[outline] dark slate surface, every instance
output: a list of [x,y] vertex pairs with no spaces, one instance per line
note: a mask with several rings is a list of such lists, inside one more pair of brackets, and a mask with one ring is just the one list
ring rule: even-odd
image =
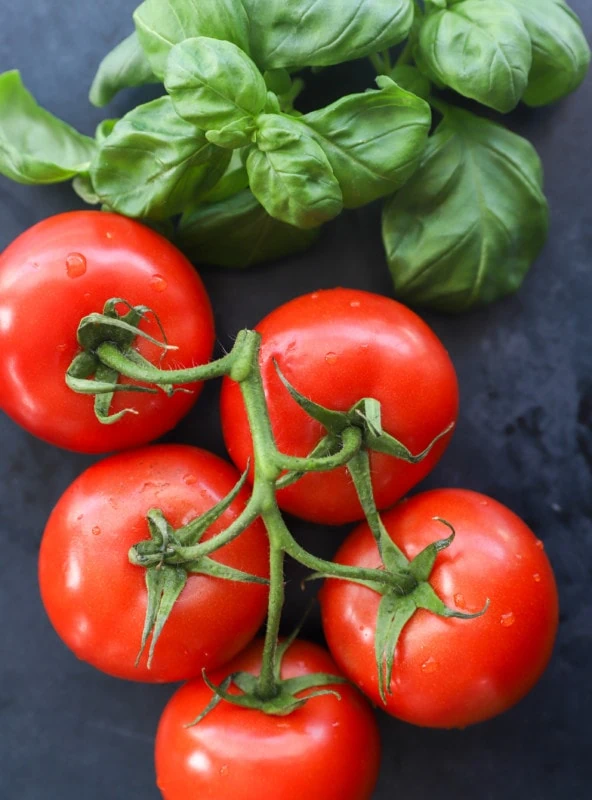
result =
[[[438,732],[416,729],[381,715],[383,766],[375,797],[380,800],[396,796],[420,800],[509,800],[589,797],[592,784],[589,725],[591,715],[592,607],[590,584],[592,573],[592,357],[591,352],[592,258],[591,159],[592,80],[555,108],[514,113],[508,124],[533,141],[544,161],[553,219],[550,242],[519,295],[484,311],[457,318],[427,317],[450,351],[459,373],[462,395],[462,418],[448,454],[423,487],[463,486],[489,493],[521,514],[544,541],[559,581],[562,611],[559,637],[552,662],[541,683],[518,707],[494,721],[463,732]],[[0,612],[0,799],[5,800],[69,800],[157,800],[152,763],[152,742],[159,715],[173,689],[119,683],[76,661],[55,636],[41,608],[36,579],[37,548],[48,512],[66,486],[92,459],[65,453],[33,439],[2,415],[0,419]],[[18,67],[39,102],[89,134],[103,115],[87,103],[86,91],[101,56],[131,30],[132,0],[24,1],[3,4],[0,13],[0,70]],[[389,293],[389,285],[381,250],[376,209],[347,214],[329,227],[318,247],[304,256],[241,274],[211,270],[203,273],[215,307],[219,339],[224,344],[242,326],[254,324],[274,306],[300,293],[338,284]],[[37,220],[80,205],[68,187],[26,188],[0,179],[0,248]],[[169,438],[223,451],[216,415],[217,387],[209,386],[194,412]],[[338,534],[294,524],[305,544],[328,556],[337,544]],[[142,90],[127,93],[107,109],[113,117],[150,94]],[[588,0],[571,0],[587,29],[592,34],[592,6]],[[287,623],[297,618],[304,602],[293,589]],[[348,73],[362,87],[369,76],[355,64]],[[329,74],[322,77],[322,90],[331,94],[336,78]],[[317,619],[308,623],[307,635],[320,637]]]

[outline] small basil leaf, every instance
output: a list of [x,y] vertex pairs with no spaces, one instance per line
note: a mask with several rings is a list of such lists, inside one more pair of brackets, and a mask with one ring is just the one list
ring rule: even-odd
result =
[[262,115],[258,118],[257,147],[250,150],[246,163],[251,190],[270,215],[282,221],[303,229],[313,228],[337,216],[343,208],[342,193],[326,155],[321,147],[307,132],[306,126],[291,118],[279,115]]
[[416,62],[426,74],[463,95],[503,113],[509,112],[518,104],[526,88],[532,60],[532,48],[529,35],[519,12],[505,0],[465,0],[451,5],[446,9],[435,9],[426,15],[419,30],[419,38],[415,50]]
[[248,56],[234,44],[205,37],[199,37],[187,40],[177,45],[171,50],[165,73],[165,85],[180,116],[203,130],[220,130],[230,125],[239,129],[247,130],[254,127],[253,117],[257,115],[264,109],[267,98],[267,88],[262,75]]
[[82,173],[76,176],[75,176],[72,182],[72,187],[78,196],[85,202],[92,205],[96,205],[101,203],[100,197],[96,194],[89,173]]
[[32,185],[37,184],[48,184],[65,181],[80,173],[87,172],[96,147],[92,138],[81,134],[69,125],[39,106],[23,84],[19,72],[15,70],[0,74],[0,173],[19,183]]
[[389,201],[383,213],[383,238],[397,296],[410,304],[455,312],[486,304],[517,290],[545,241],[548,227],[548,207],[542,191],[542,170],[540,161],[532,145],[524,139],[496,124],[459,109],[446,108],[444,119],[429,142],[420,167],[404,189]]
[[258,65],[264,69],[295,68],[310,66],[327,66],[364,57],[398,43],[408,35],[414,16],[414,0],[303,0],[242,0],[249,16],[252,56]]
[[590,49],[583,32],[580,20],[563,0],[508,0],[522,16],[532,42],[533,59],[527,87],[523,97],[524,102],[530,106],[540,106],[557,101],[576,89],[580,85],[587,73],[590,61]]
[[103,202],[113,209],[128,216],[162,219],[179,212],[201,192],[206,192],[217,182],[225,170],[231,155],[213,146],[205,140],[205,135],[177,115],[169,97],[163,97],[137,107],[116,123],[112,132],[102,143],[91,167],[91,179],[96,192]]
[[426,144],[431,122],[430,108],[423,100],[403,90],[385,76],[379,79],[384,89],[347,96],[325,108],[302,116],[299,120],[309,127],[325,153],[342,190],[344,207],[349,208],[359,207],[399,189],[415,170]]
[[248,186],[248,175],[244,164],[241,150],[234,150],[231,155],[231,159],[225,172],[216,185],[202,198],[204,203],[218,203],[247,188]]
[[97,126],[95,133],[95,139],[97,144],[100,145],[112,132],[116,124],[119,120],[117,117],[112,119],[105,119],[100,122]]
[[159,82],[153,73],[150,64],[141,47],[136,33],[134,32],[115,47],[101,62],[90,89],[89,96],[90,102],[97,107],[106,106],[121,89]]
[[290,74],[286,69],[277,69],[273,70],[267,70],[264,74],[264,79],[269,90],[277,95],[282,95],[288,93],[292,87],[292,82]]
[[178,229],[178,243],[192,261],[230,267],[244,267],[281,258],[307,249],[318,237],[319,229],[305,230],[286,224],[270,216],[248,189],[215,203],[206,203],[182,215]]
[[390,78],[403,89],[427,101],[431,93],[431,85],[430,81],[418,68],[408,64],[402,64],[395,67],[389,74]]
[[162,0],[145,0],[134,12],[134,21],[140,43],[151,65],[153,71],[159,78],[163,78],[169,53],[173,46],[190,38],[205,36],[233,43],[249,54],[249,21],[243,2],[239,0]]

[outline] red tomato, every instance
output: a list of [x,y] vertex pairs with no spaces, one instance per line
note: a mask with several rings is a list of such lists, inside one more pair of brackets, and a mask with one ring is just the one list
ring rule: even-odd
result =
[[[165,800],[187,800],[198,796],[202,800],[220,800],[227,797],[236,800],[303,800],[369,800],[378,776],[380,743],[376,722],[368,704],[351,685],[335,685],[341,700],[331,694],[315,698],[287,716],[269,716],[260,711],[241,708],[222,702],[197,725],[185,728],[206,707],[213,693],[200,678],[182,687],[172,698],[161,717],[156,740],[156,761],[157,783]],[[282,664],[282,678],[291,678],[317,672],[339,674],[327,652],[316,645],[297,640],[288,650]],[[262,641],[256,641],[230,664],[208,677],[218,685],[230,672],[243,671],[258,674],[261,661]]]
[[[231,490],[239,477],[234,468],[213,454],[189,446],[160,445],[112,456],[87,469],[62,495],[48,521],[42,541],[39,565],[39,576],[42,600],[57,633],[79,658],[116,677],[154,682],[181,681],[224,663],[242,649],[256,633],[266,613],[267,587],[194,574],[190,575],[158,641],[151,669],[147,667],[146,652],[137,668],[133,665],[139,650],[147,603],[144,568],[133,566],[128,559],[129,547],[149,537],[145,516],[149,509],[160,508],[171,525],[177,529],[213,506]],[[258,521],[231,543],[212,554],[212,558],[230,566],[262,577],[268,575],[268,545],[263,526]],[[229,525],[242,510],[249,495],[246,488],[204,536],[205,540]]]
[[[454,368],[441,342],[417,315],[394,300],[361,291],[339,288],[302,296],[278,308],[255,328],[262,334],[261,368],[274,433],[279,448],[289,455],[306,456],[326,431],[299,407],[282,384],[273,365],[274,358],[286,378],[301,394],[331,409],[346,411],[365,396],[381,401],[384,429],[399,439],[414,453],[420,452],[458,416],[458,388]],[[304,519],[326,524],[341,524],[364,517],[350,477],[342,467],[334,472],[310,475],[278,493],[278,502],[283,509]],[[446,436],[421,463],[414,465],[377,453],[371,455],[374,490],[379,509],[390,506],[430,472],[444,451],[450,438]],[[235,464],[242,470],[253,453],[250,433],[239,387],[226,379],[222,389],[221,410],[224,435],[228,450]]]
[[[192,265],[173,245],[152,230],[120,215],[94,211],[76,211],[45,219],[22,234],[0,255],[0,348],[3,354],[0,365],[0,406],[13,419],[35,435],[61,447],[82,452],[106,452],[145,443],[171,429],[192,406],[201,387],[193,384],[191,394],[180,392],[168,399],[161,391],[156,394],[118,393],[112,404],[113,412],[131,406],[139,411],[110,426],[99,423],[93,414],[93,398],[73,393],[65,384],[65,372],[79,349],[75,336],[80,319],[92,312],[102,312],[105,301],[117,296],[135,305],[147,305],[158,315],[170,342],[180,349],[166,353],[141,338],[135,343],[142,355],[166,367],[188,366],[209,361],[214,339],[212,311],[203,285]],[[141,327],[160,341],[163,337],[152,314]]]
[[[420,609],[403,630],[397,649],[390,693],[385,710],[396,717],[418,725],[445,728],[465,726],[488,719],[510,708],[532,688],[549,662],[558,623],[558,597],[553,572],[539,540],[515,514],[492,499],[470,491],[447,489],[426,492],[400,504],[382,517],[389,534],[410,560],[429,544],[448,534],[441,524],[432,518],[438,516],[453,524],[457,535],[450,547],[439,554],[430,582],[447,605],[465,612],[478,612],[489,601],[487,612],[473,620],[445,619]],[[343,581],[328,580],[321,593],[323,624],[328,644],[340,668],[378,705],[384,708],[380,699],[374,650],[376,618],[380,596],[367,588]],[[368,567],[379,567],[377,548],[365,523],[353,531],[338,552],[337,562]]]

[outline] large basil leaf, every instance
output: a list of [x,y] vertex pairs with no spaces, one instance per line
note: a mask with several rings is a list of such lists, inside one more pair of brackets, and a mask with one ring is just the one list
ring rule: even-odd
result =
[[179,245],[192,261],[231,267],[244,267],[276,259],[307,249],[318,238],[319,228],[303,230],[279,221],[269,215],[248,189],[219,202],[204,204],[182,216],[177,232]]
[[366,56],[398,43],[408,35],[414,16],[414,0],[305,0],[242,0],[249,13],[252,56],[259,66],[266,69],[332,65]]
[[65,181],[82,172],[87,171],[96,147],[94,140],[81,134],[69,125],[39,106],[23,84],[19,72],[14,70],[0,74],[0,173],[17,182],[24,184],[48,184]]
[[246,164],[251,190],[270,215],[289,224],[306,229],[315,227],[338,215],[343,207],[341,189],[322,147],[306,131],[306,127],[293,118],[269,113],[258,118],[257,147],[253,147],[247,157]]
[[91,179],[96,193],[102,202],[114,210],[131,217],[165,218],[179,212],[215,185],[225,170],[231,154],[210,144],[203,133],[177,116],[170,97],[164,97],[137,107],[119,120],[108,137],[103,141],[91,166]]
[[548,208],[542,189],[542,170],[539,158],[529,142],[495,123],[458,109],[446,108],[444,119],[430,139],[420,167],[404,188],[389,201],[383,213],[383,238],[397,296],[410,304],[455,312],[486,304],[517,290],[545,241],[548,225]]
[[263,77],[251,59],[234,44],[205,37],[200,37],[187,40],[175,46],[170,53],[165,74],[165,85],[180,116],[203,130],[219,130],[230,127],[239,132],[255,128],[254,118],[264,109],[267,98],[267,88]]
[[532,60],[532,49],[530,37],[519,12],[505,0],[463,0],[443,9],[434,9],[427,13],[419,30],[419,37],[415,49],[415,55],[419,66],[436,81],[452,88],[463,95],[504,113],[513,109],[519,102],[526,88]]
[[134,12],[134,21],[140,42],[155,74],[159,77],[163,78],[169,52],[173,46],[187,39],[203,36],[231,42],[249,54],[249,20],[242,0],[145,0]]
[[121,89],[159,82],[153,73],[149,62],[141,47],[136,33],[132,33],[105,56],[100,65],[93,81],[89,94],[90,102],[99,107],[106,106]]
[[141,43],[156,75],[163,77],[168,53],[172,47],[186,39],[201,36],[230,41],[252,56],[261,70],[280,68],[298,68],[306,66],[326,66],[362,57],[400,42],[408,35],[414,16],[414,0],[293,0],[145,0],[135,12],[134,19]]
[[383,75],[378,81],[384,87],[380,90],[347,96],[325,108],[302,116],[298,119],[308,126],[323,149],[341,188],[344,206],[350,208],[361,206],[400,188],[416,168],[426,143],[431,121],[430,107],[423,100],[403,90]]
[[563,0],[508,0],[521,14],[532,41],[533,59],[527,87],[523,97],[524,102],[531,106],[541,106],[558,100],[576,89],[584,79],[590,62],[590,50],[579,19]]

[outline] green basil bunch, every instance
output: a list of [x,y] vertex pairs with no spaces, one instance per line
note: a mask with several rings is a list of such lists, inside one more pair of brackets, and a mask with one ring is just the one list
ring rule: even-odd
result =
[[[145,0],[133,13],[136,30],[103,59],[90,90],[91,103],[103,107],[123,88],[162,82],[166,95],[130,110],[121,120],[105,120],[91,140],[37,106],[15,71],[0,75],[0,172],[21,183],[50,183],[69,180],[83,200],[162,227],[195,260],[238,268],[303,250],[317,238],[320,226],[342,212],[390,195],[383,214],[383,236],[396,294],[411,303],[455,312],[494,300],[516,290],[546,239],[548,216],[539,158],[527,141],[476,115],[441,103],[433,90],[446,87],[503,113],[522,100],[533,107],[556,101],[578,87],[586,73],[591,55],[578,19],[562,0],[342,0],[199,0]],[[378,71],[377,88],[345,96],[326,107],[303,115],[294,106],[310,70],[368,56]],[[408,39],[396,64],[392,64],[389,49]],[[432,106],[443,118],[431,137]]]

